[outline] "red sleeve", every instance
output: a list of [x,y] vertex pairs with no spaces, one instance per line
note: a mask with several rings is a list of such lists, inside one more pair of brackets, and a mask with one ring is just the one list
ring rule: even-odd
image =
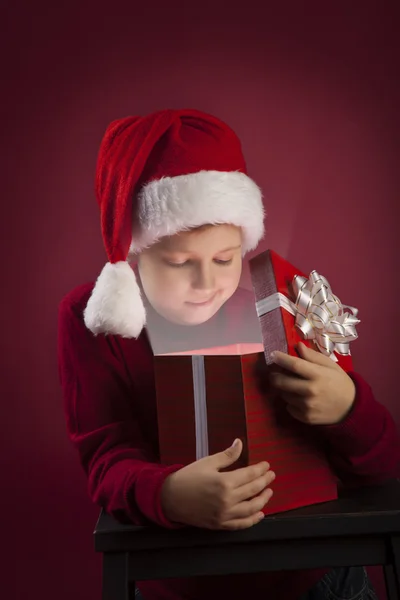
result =
[[318,427],[328,445],[328,450],[331,463],[343,484],[348,485],[374,485],[400,476],[400,438],[393,419],[387,409],[375,399],[371,388],[361,376],[356,373],[352,372],[348,374],[353,380],[356,387],[356,398],[352,410],[344,421],[336,425]]
[[62,388],[68,436],[78,451],[81,463],[88,477],[88,491],[92,501],[104,508],[106,512],[122,522],[132,522],[139,525],[154,522],[165,527],[176,527],[164,515],[161,507],[160,494],[163,482],[169,474],[179,469],[182,465],[163,466],[157,463],[149,446],[144,439],[135,412],[133,399],[135,393],[122,360],[116,351],[112,336],[94,336],[86,327],[83,321],[82,310],[67,298],[60,304],[58,330],[58,354],[59,374]]

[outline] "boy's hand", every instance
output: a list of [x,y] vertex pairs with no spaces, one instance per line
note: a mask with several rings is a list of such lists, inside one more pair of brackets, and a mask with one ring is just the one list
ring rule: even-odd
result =
[[264,462],[227,472],[220,472],[220,470],[228,467],[236,462],[241,454],[243,447],[241,440],[236,440],[233,446],[222,452],[201,459],[168,476],[164,483],[161,496],[164,513],[171,521],[208,529],[232,530],[249,528],[265,517],[261,511],[272,495],[272,490],[267,487],[274,480],[275,476],[268,463]]
[[300,343],[297,347],[301,358],[294,357],[282,352],[276,352],[273,357],[275,364],[285,369],[289,373],[271,373],[271,383],[274,388],[279,391],[279,395],[287,402],[287,410],[295,418],[304,423],[315,425],[325,425],[336,424],[345,418],[353,406],[356,393],[354,382],[339,365],[335,363],[328,357]]

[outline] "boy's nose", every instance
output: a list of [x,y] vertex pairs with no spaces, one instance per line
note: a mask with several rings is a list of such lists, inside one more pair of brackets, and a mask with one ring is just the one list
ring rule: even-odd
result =
[[205,293],[212,293],[215,289],[215,277],[213,273],[213,269],[209,267],[205,266],[201,266],[196,269],[192,284],[194,289],[201,289]]

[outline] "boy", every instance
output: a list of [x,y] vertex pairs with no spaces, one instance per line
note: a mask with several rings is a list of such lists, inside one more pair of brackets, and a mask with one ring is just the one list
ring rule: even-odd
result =
[[[69,437],[76,447],[87,476],[90,497],[118,520],[139,524],[154,523],[170,528],[191,525],[204,528],[233,530],[253,526],[263,518],[262,509],[272,495],[274,478],[279,476],[267,462],[227,472],[220,471],[238,461],[243,443],[237,439],[230,448],[189,465],[160,465],[158,456],[157,421],[152,352],[173,351],[209,346],[215,333],[215,345],[231,344],[246,336],[260,335],[252,295],[238,288],[244,254],[256,247],[264,232],[264,213],[261,192],[247,174],[240,142],[232,130],[218,119],[195,110],[165,110],[148,116],[123,119],[110,124],[100,147],[95,187],[100,207],[103,238],[109,261],[94,285],[80,286],[61,302],[59,317],[59,363]],[[299,359],[279,353],[274,360],[287,370],[273,381],[292,416],[310,425],[310,436],[316,431],[324,436],[331,463],[344,483],[378,483],[398,475],[399,443],[395,426],[387,410],[374,399],[371,389],[357,373],[348,374],[319,353],[299,345]],[[144,600],[212,599],[221,597],[275,599],[376,598],[363,568],[312,571],[138,582]],[[135,259],[138,263],[136,274],[128,262]]]

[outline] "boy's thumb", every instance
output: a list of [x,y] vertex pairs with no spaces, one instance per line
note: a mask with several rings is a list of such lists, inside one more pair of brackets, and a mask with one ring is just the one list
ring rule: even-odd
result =
[[214,455],[215,465],[218,470],[228,467],[238,460],[241,454],[243,449],[243,445],[241,439],[237,439],[233,442],[232,446],[221,452]]

